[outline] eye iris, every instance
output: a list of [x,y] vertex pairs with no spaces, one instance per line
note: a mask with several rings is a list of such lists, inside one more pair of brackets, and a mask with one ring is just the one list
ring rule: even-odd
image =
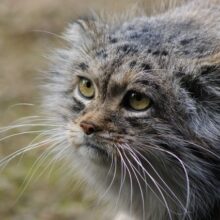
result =
[[134,92],[132,93],[131,94],[129,98],[129,104],[131,108],[138,111],[147,109],[149,107],[150,103],[150,99],[139,93]]
[[81,78],[79,84],[79,90],[82,95],[87,98],[93,98],[94,94],[95,91],[91,81],[87,79],[83,78]]

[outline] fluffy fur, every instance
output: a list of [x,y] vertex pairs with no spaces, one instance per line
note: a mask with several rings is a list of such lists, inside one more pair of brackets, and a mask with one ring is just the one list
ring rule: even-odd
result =
[[[141,16],[132,17],[116,22],[106,22],[99,18],[86,20],[79,20],[70,25],[64,36],[68,44],[67,48],[57,50],[52,58],[53,64],[46,80],[43,106],[49,117],[54,119],[54,123],[59,124],[59,135],[63,137],[63,143],[59,150],[68,161],[70,166],[79,171],[82,177],[90,186],[95,187],[101,196],[108,199],[123,210],[139,219],[152,220],[216,220],[220,219],[220,68],[220,5],[215,1],[194,1],[151,17]],[[122,104],[126,93],[131,90],[143,93],[153,101],[151,107],[145,111],[139,112],[131,111]],[[77,91],[77,75],[88,78],[94,83],[96,91],[96,97],[89,101],[82,98]],[[91,135],[84,134],[80,126],[81,121],[94,123],[98,130]]]

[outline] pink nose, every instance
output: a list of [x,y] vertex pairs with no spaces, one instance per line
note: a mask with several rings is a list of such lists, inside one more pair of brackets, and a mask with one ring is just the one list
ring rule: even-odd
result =
[[93,123],[89,122],[82,121],[80,124],[80,126],[83,130],[85,134],[90,135],[98,130],[97,129],[97,128]]

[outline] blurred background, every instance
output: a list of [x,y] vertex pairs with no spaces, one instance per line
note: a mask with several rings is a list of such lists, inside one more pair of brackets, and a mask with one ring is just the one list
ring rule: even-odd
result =
[[[38,82],[37,79],[41,71],[47,69],[47,61],[44,56],[48,54],[53,47],[62,47],[63,43],[56,35],[60,35],[68,23],[75,20],[80,16],[86,16],[91,9],[99,11],[115,12],[119,13],[129,8],[138,1],[126,0],[67,0],[63,1],[59,0],[39,0],[35,1],[25,0],[0,0],[0,127],[6,126],[19,118],[27,116],[38,115],[37,104],[39,101],[39,92],[37,86]],[[44,169],[48,163],[49,159],[41,165],[36,165],[36,161],[41,155],[44,149],[38,149],[25,154],[0,167],[0,220],[95,220],[112,219],[108,213],[102,211],[106,209],[94,201],[94,195],[90,195],[83,193],[76,183],[74,179],[69,180],[63,176],[64,170],[59,168],[63,165],[58,163],[49,169]],[[28,145],[35,135],[25,134],[3,139],[7,135],[4,133],[0,133],[0,159]],[[160,0],[140,0],[141,6],[145,7],[148,12],[152,11],[152,5],[161,4]],[[15,133],[20,131],[12,131]]]

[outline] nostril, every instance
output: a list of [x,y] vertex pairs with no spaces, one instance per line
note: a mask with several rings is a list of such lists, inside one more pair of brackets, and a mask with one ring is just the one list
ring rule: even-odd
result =
[[85,134],[89,135],[95,132],[96,131],[96,127],[93,123],[89,122],[82,122],[81,121],[80,126],[83,130]]
[[92,127],[88,127],[87,132],[87,134],[91,134],[95,132],[95,131],[94,127],[90,126]]

